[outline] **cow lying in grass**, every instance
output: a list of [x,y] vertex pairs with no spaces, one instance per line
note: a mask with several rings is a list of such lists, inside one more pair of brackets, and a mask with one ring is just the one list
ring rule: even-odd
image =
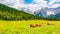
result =
[[49,25],[53,25],[55,24],[49,23],[46,24]]
[[[30,24],[30,26],[31,28],[40,27],[43,25],[41,24]],[[52,23],[47,23],[47,25],[55,25]]]
[[40,27],[42,25],[38,24],[30,24],[30,27],[35,28],[36,27]]

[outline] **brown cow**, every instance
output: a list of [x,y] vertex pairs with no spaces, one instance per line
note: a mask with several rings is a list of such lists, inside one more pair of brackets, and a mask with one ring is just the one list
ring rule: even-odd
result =
[[30,27],[35,28],[35,24],[30,24]]
[[40,27],[41,25],[40,24],[36,24],[36,27]]
[[38,24],[30,24],[30,27],[35,28],[36,27],[40,27],[42,25]]
[[53,25],[55,24],[49,23],[46,24],[49,25]]

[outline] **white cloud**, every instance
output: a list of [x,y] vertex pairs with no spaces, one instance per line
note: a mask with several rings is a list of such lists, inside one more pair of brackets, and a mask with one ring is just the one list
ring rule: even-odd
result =
[[[47,5],[51,5],[50,6],[51,7],[56,7],[60,6],[60,0],[50,0]],[[49,7],[49,6],[48,6],[48,7]]]
[[[50,0],[50,1],[47,5],[46,1],[42,0],[33,0],[33,3],[31,4],[26,4],[22,3],[25,1],[21,0],[0,0],[0,3],[2,3],[12,7],[16,8],[20,10],[23,10],[29,13],[33,14],[35,10],[36,11],[39,10],[44,7],[54,8],[58,6],[60,6],[60,4],[54,4],[53,6],[53,3],[57,1],[58,2],[60,0]],[[50,5],[52,6],[47,6]],[[34,3],[35,3],[35,4],[34,5]]]
[[49,16],[53,14],[54,15],[55,14],[54,11],[47,11],[47,16]]

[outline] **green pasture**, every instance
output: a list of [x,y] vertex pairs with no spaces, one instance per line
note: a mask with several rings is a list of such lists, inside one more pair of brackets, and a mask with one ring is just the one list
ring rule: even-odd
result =
[[[4,21],[0,20],[0,34],[59,34],[60,30],[60,21],[52,21],[40,20],[33,20],[23,21],[25,20],[21,21]],[[38,27],[32,28],[31,29],[30,24],[40,24],[42,26]],[[47,23],[50,23],[54,25],[47,25]]]

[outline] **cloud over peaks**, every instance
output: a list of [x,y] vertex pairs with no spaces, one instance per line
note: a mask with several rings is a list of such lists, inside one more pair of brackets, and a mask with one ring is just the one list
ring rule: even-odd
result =
[[45,7],[54,8],[60,6],[60,0],[0,0],[0,3],[3,3],[4,4],[12,7],[20,10],[24,10],[24,11],[32,14],[36,11],[41,10],[41,8]]

